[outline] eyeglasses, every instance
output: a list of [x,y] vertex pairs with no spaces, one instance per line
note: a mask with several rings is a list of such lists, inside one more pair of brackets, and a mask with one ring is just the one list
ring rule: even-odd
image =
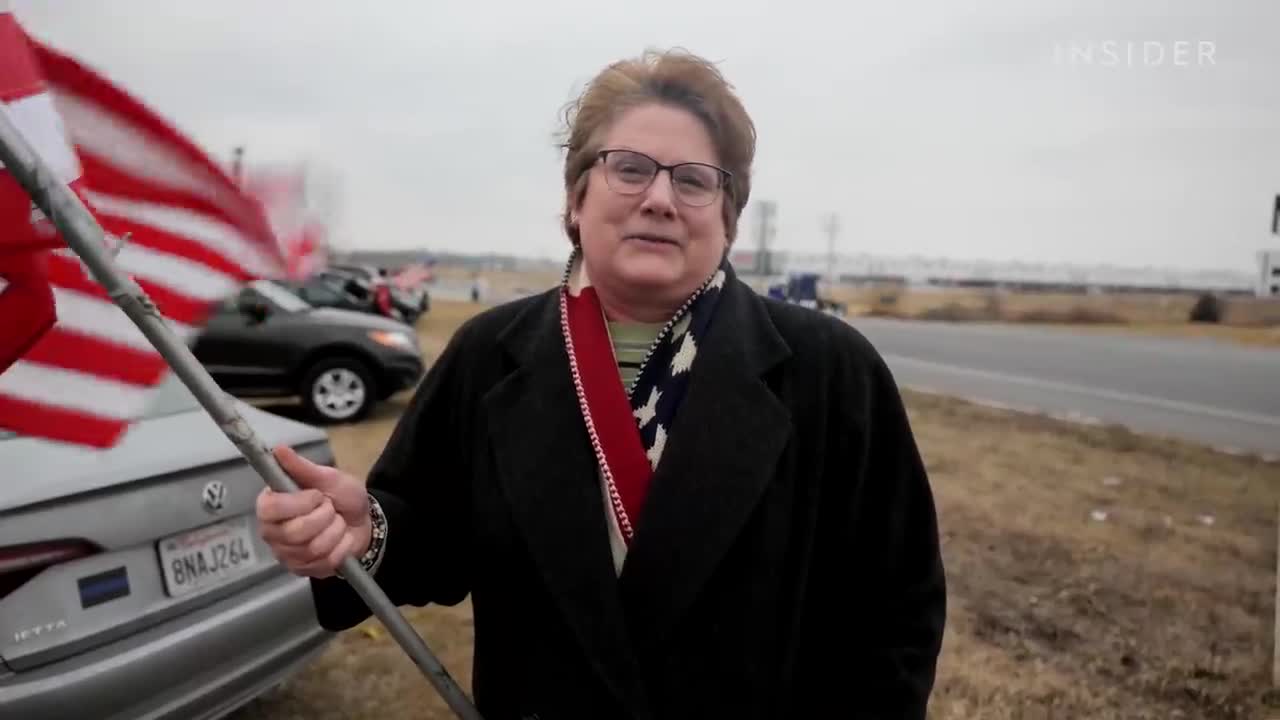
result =
[[675,194],[685,204],[697,207],[707,206],[713,202],[732,177],[731,173],[716,166],[704,163],[692,162],[665,165],[642,153],[628,150],[611,149],[598,152],[599,160],[603,163],[606,181],[611,190],[623,195],[634,195],[646,192],[659,172],[666,169],[669,173]]

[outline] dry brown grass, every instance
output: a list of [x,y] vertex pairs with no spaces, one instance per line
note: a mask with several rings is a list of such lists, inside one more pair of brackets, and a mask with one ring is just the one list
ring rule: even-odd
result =
[[[1118,428],[1080,426],[978,406],[937,396],[906,392],[907,404],[936,491],[950,588],[949,622],[931,714],[933,720],[1212,718],[1231,720],[1266,717],[1273,607],[1277,504],[1280,499],[1280,465],[1221,454],[1188,444],[1136,436]],[[375,620],[342,635],[320,659],[278,692],[236,715],[238,720],[442,718],[451,717],[428,684]],[[471,613],[466,603],[456,608],[407,609],[406,614],[459,682],[470,687]],[[334,428],[331,435],[340,465],[357,474],[368,470],[404,404],[402,395],[362,425]],[[476,307],[440,302],[420,324],[425,349],[437,353],[451,330]]]
[[1223,300],[1224,315],[1220,324],[1188,323],[1191,309],[1197,299],[1193,296],[1175,295],[1032,293],[957,289],[914,291],[895,288],[860,288],[837,286],[826,291],[832,298],[847,303],[851,314],[955,322],[1014,322],[1076,331],[1137,334],[1151,336],[1211,339],[1263,347],[1280,347],[1280,299],[1232,298]]
[[[494,297],[505,297],[515,294],[525,294],[539,291],[555,286],[560,280],[562,272],[558,269],[553,271],[529,272],[493,270],[485,270],[478,273],[488,284],[490,292]],[[469,282],[477,273],[471,269],[449,266],[438,266],[434,274],[441,280]]]
[[1079,426],[975,406],[944,398],[908,393],[909,406],[937,494],[953,605],[933,713],[934,718],[1260,718],[1268,678],[1273,610],[1275,528],[1280,466],[1220,454],[1191,445],[1136,436],[1121,429]]
[[1183,323],[1157,324],[1093,324],[1087,325],[1053,326],[1064,331],[1153,337],[1210,340],[1260,348],[1280,348],[1280,327],[1242,327],[1223,325]]

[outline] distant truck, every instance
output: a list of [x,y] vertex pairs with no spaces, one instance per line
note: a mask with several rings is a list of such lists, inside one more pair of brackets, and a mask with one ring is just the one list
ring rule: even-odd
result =
[[847,314],[847,308],[845,304],[821,296],[818,291],[819,274],[815,273],[794,273],[789,275],[785,283],[777,283],[768,287],[768,296],[777,299],[816,309],[823,312],[829,312],[843,316]]

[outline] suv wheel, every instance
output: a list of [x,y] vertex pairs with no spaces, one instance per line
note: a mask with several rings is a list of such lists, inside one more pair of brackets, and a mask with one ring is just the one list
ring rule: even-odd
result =
[[325,359],[317,363],[305,374],[300,391],[303,403],[312,416],[323,422],[353,422],[363,418],[370,411],[377,400],[377,393],[371,373],[363,363],[354,358],[338,357]]

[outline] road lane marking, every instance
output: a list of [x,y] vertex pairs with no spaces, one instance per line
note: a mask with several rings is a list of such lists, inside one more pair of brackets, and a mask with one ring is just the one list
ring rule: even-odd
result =
[[1275,417],[1199,404],[1172,400],[1151,396],[995,372],[940,363],[907,356],[884,353],[883,357],[891,366],[900,363],[957,375],[964,375],[1014,385],[1052,390],[1102,399],[1140,405],[1182,413],[1205,416],[1245,423],[1280,428],[1280,417]]

